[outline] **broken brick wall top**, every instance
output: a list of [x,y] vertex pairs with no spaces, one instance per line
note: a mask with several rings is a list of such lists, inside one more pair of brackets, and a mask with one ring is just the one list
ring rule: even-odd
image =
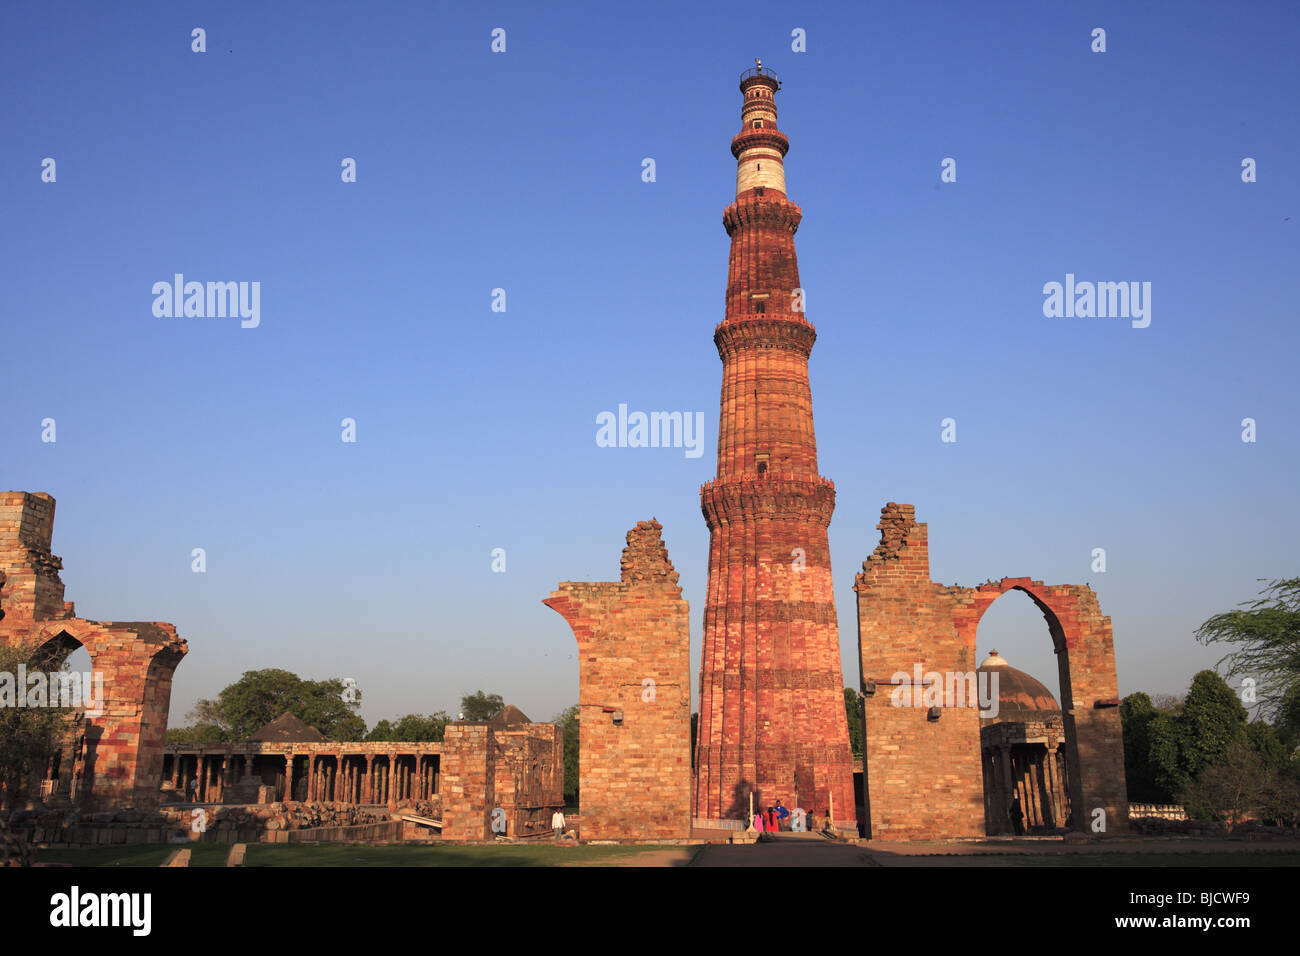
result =
[[621,561],[621,582],[633,583],[674,589],[680,595],[679,575],[674,569],[661,535],[662,525],[656,520],[640,521],[626,535],[626,544]]
[[[914,505],[889,502],[881,510],[881,519],[877,526],[881,533],[881,539],[871,555],[864,561],[864,572],[889,573],[915,573],[923,570],[927,580],[929,576],[928,540],[927,525],[915,521],[915,509]],[[858,574],[858,584],[862,583],[864,575]]]
[[48,552],[52,543],[55,500],[48,494],[16,491],[0,492],[0,548],[8,548],[17,544]]
[[55,500],[47,494],[12,491],[0,493],[0,569],[6,573],[6,587],[0,595],[0,607],[12,626],[18,618],[26,621],[45,620],[74,613],[70,604],[65,607],[63,600],[64,588],[58,572],[62,569],[62,560],[51,553]]

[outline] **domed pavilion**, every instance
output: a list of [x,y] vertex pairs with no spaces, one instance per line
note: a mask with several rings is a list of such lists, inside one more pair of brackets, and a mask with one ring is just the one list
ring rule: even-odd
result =
[[[1013,667],[994,650],[979,666],[981,687],[987,679],[991,697],[995,678],[998,709],[991,717],[981,717],[981,747],[987,832],[991,834],[1047,834],[1065,826],[1070,816],[1063,716],[1059,703],[1047,687],[1032,676]],[[1022,817],[1017,821],[1015,811],[1018,807]]]

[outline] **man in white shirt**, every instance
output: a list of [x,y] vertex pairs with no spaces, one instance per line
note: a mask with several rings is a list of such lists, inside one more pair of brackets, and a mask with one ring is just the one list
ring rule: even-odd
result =
[[557,841],[562,838],[565,825],[565,820],[564,815],[561,809],[557,809],[553,814],[552,819],[552,826],[554,833],[554,837]]

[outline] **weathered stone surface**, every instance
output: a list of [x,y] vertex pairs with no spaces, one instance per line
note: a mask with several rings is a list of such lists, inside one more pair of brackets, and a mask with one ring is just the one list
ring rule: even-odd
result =
[[572,628],[579,647],[579,698],[581,838],[587,840],[682,839],[691,835],[691,798],[689,646],[689,609],[661,536],[662,526],[654,520],[639,522],[627,535],[619,583],[563,583],[543,602],[561,614]]
[[1096,809],[1105,810],[1107,834],[1126,829],[1127,811],[1121,727],[1117,708],[1095,705],[1118,696],[1110,619],[1102,615],[1092,589],[1078,585],[1048,586],[1028,578],[1005,578],[973,588],[940,585],[930,579],[927,525],[916,522],[914,506],[890,502],[882,509],[880,541],[856,578],[863,693],[874,688],[864,701],[865,738],[864,763],[869,836],[879,839],[923,840],[984,835],[986,827],[978,707],[945,707],[935,720],[926,707],[893,706],[892,681],[897,673],[912,674],[917,663],[923,672],[960,673],[976,671],[976,632],[981,616],[1000,595],[1014,588],[1027,593],[1044,615],[1059,660],[1069,799],[1075,829],[1090,826]]
[[[457,842],[490,840],[498,836],[517,838],[550,835],[551,813],[563,806],[563,741],[557,724],[532,722],[510,724],[503,721],[473,722],[457,721],[447,724],[442,745],[441,801],[442,805],[442,840]],[[493,813],[499,810],[495,826],[493,830]]]
[[173,673],[188,647],[172,625],[156,622],[99,622],[76,617],[73,603],[64,601],[64,587],[59,576],[62,560],[51,553],[55,500],[45,493],[2,492],[0,502],[0,643],[35,645],[38,660],[51,670],[79,645],[88,650],[93,671],[101,676],[104,698],[101,716],[87,716],[79,732],[70,731],[55,793],[84,804],[97,806],[148,805],[156,802]]

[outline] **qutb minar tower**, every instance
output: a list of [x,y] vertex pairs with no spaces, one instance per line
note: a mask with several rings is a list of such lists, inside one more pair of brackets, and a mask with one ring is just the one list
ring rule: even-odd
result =
[[717,478],[701,487],[701,507],[711,535],[700,688],[695,816],[707,819],[743,819],[753,790],[755,810],[782,799],[786,807],[823,815],[831,809],[838,825],[854,826],[855,805],[827,532],[836,500],[833,483],[818,474],[808,363],[816,332],[806,318],[793,238],[802,214],[786,197],[783,160],[790,143],[778,127],[774,96],[781,83],[760,64],[742,75],[742,128],[730,145],[738,163],[736,201],[725,209],[723,222],[731,241],[725,315],[713,337],[723,364]]

